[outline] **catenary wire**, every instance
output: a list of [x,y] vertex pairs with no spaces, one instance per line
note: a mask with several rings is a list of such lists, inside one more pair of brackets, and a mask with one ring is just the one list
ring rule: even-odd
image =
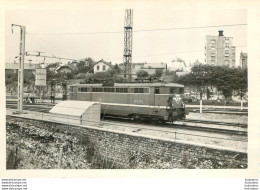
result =
[[[134,30],[132,31],[135,32],[145,32],[162,31],[180,30],[195,29],[213,28],[220,27],[226,27],[243,26],[247,26],[247,24],[241,23],[242,24],[238,24],[220,25],[202,26],[187,27],[183,27],[167,28],[148,29]],[[125,31],[108,31],[106,32],[55,32],[57,33],[52,32],[46,33],[28,32],[27,34],[38,35],[74,35],[81,34],[85,35],[90,34],[109,34],[122,33]]]

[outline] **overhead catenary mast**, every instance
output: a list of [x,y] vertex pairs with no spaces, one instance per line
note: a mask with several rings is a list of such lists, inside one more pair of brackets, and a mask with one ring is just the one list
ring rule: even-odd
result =
[[124,34],[124,52],[123,57],[124,69],[124,77],[125,81],[130,82],[132,82],[132,67],[131,69],[132,61],[132,43],[133,25],[133,10],[131,9],[126,9],[125,12],[125,17]]
[[12,24],[12,32],[14,26],[19,27],[20,27],[20,43],[19,41],[20,47],[19,59],[18,76],[18,108],[18,112],[22,112],[23,110],[23,93],[24,75],[24,66],[25,48],[25,35],[26,31],[25,26],[18,25],[14,24]]
[[34,51],[38,54],[33,54],[29,52],[26,52],[25,55],[28,56],[43,57],[44,59],[48,58],[52,58],[65,60],[80,61],[82,60],[73,59],[69,58],[65,58],[54,56],[52,56],[40,55],[45,52]]

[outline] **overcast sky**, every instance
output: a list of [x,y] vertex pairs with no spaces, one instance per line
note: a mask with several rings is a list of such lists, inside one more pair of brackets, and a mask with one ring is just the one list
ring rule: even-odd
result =
[[[124,9],[106,9],[99,9],[73,10],[36,10],[24,11],[18,10],[6,11],[6,62],[13,61],[15,56],[19,55],[19,28],[14,29],[14,34],[11,33],[11,24],[25,25],[27,30],[26,39],[26,51],[40,51],[45,52],[45,55],[76,59],[80,59],[90,57],[97,61],[101,59],[115,63],[121,63],[123,60],[124,32]],[[218,35],[218,30],[224,30],[224,35],[228,37],[233,37],[233,46],[246,46],[244,47],[237,47],[236,52],[237,56],[236,63],[238,65],[240,51],[247,52],[247,26],[236,26],[234,27],[223,27],[192,29],[167,30],[134,32],[133,35],[133,62],[171,62],[175,56],[181,58],[188,63],[194,63],[197,59],[201,62],[204,62],[204,48],[206,40],[206,35]],[[242,24],[247,24],[247,14],[246,10],[206,10],[202,11],[192,10],[180,10],[134,9],[133,24],[133,30],[168,29],[173,28],[211,26],[221,25]],[[31,57],[26,57],[34,62],[39,62],[42,60]],[[56,61],[47,58],[47,62]],[[116,33],[99,33],[101,32],[118,32]],[[93,33],[91,34],[74,34],[76,33]]]

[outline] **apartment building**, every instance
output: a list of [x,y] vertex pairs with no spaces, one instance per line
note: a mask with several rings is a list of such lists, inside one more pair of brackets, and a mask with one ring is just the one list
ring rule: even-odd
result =
[[240,67],[244,69],[245,68],[247,68],[247,64],[248,60],[247,62],[248,56],[248,54],[246,53],[241,52],[240,55]]
[[220,66],[227,65],[231,67],[235,67],[236,65],[236,49],[234,45],[233,47],[233,38],[231,37],[225,37],[223,33],[223,30],[220,30],[218,36],[213,36],[207,35],[206,37],[205,56],[205,60],[206,64],[216,65]]

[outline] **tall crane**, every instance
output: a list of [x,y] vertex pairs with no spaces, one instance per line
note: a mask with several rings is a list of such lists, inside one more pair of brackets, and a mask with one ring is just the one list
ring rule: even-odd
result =
[[124,77],[126,81],[131,82],[132,80],[132,67],[131,69],[132,61],[132,43],[133,25],[133,10],[131,9],[126,9],[125,12],[125,17],[124,34],[124,52],[123,56],[124,70]]

